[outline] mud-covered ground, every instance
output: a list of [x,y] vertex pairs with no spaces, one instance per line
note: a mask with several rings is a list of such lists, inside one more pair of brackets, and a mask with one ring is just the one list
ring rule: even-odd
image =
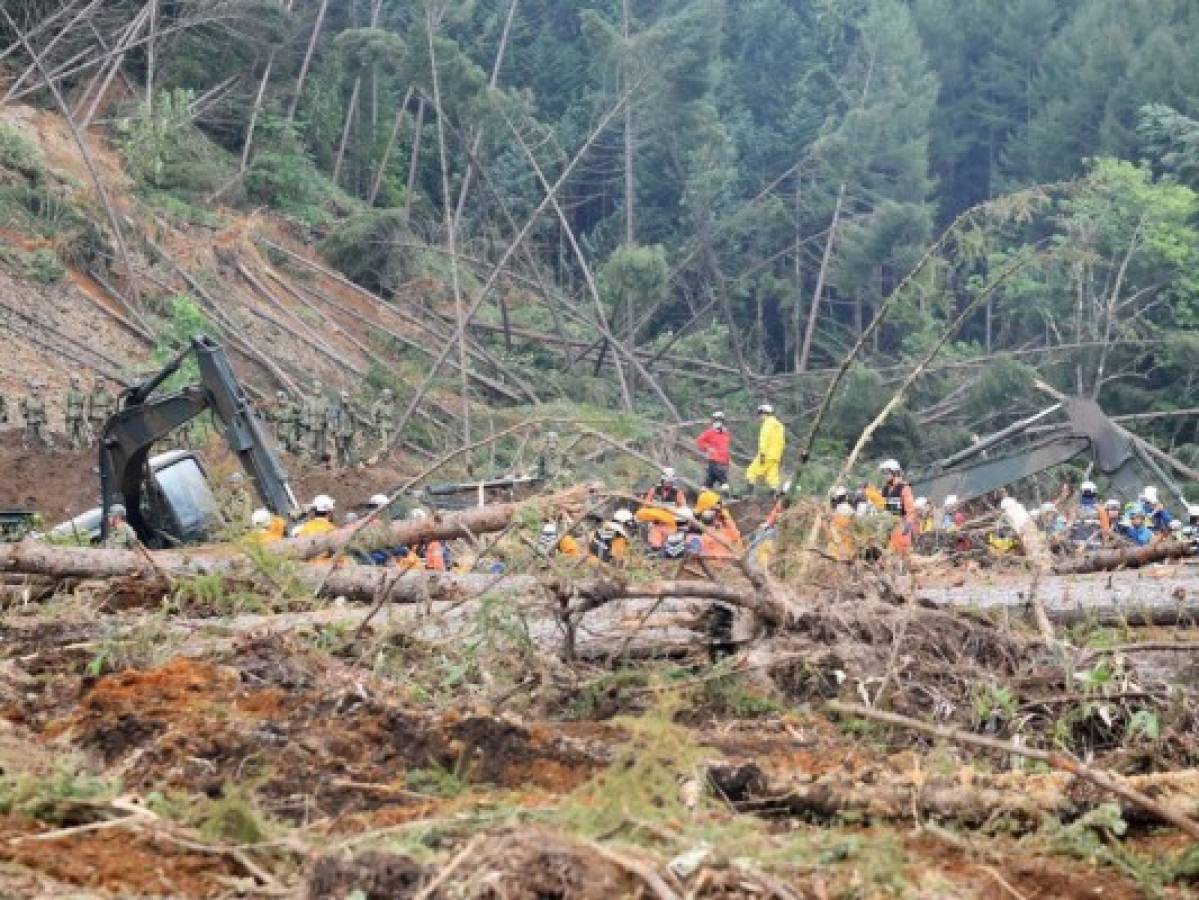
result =
[[[80,587],[73,595],[8,608],[0,621],[0,896],[622,897],[818,897],[1125,898],[1191,895],[1196,868],[1184,838],[1128,807],[1107,806],[1092,787],[997,754],[980,753],[824,713],[822,699],[872,697],[879,688],[846,652],[840,661],[816,660],[807,645],[773,637],[715,663],[706,646],[670,660],[568,666],[529,647],[517,620],[495,605],[476,611],[470,631],[454,642],[413,639],[404,620],[362,622],[354,609],[247,610],[250,599],[213,596],[187,607],[147,604],[108,614],[102,594]],[[1171,717],[1169,699],[1139,702],[1122,694],[1158,695],[1154,684],[1064,698],[1043,670],[1001,657],[1023,637],[996,633],[965,652],[1019,669],[1021,697],[987,697],[999,720],[978,730],[1003,732],[1003,715],[1028,716],[1034,741],[1057,715],[1095,748],[1090,761],[1145,781],[1161,800],[1183,804],[1199,796],[1194,745],[1177,739],[1195,724]],[[882,668],[896,659],[895,705],[918,704],[935,660],[915,659],[935,645],[913,619],[910,648],[892,654],[890,641],[871,650]],[[1163,630],[1091,635],[1095,641],[1194,641],[1194,632]],[[1159,732],[1151,739],[1127,739],[1129,710],[1152,710]],[[1106,702],[1123,724],[1114,738],[1085,707]],[[845,686],[823,676],[835,664],[850,670]]]

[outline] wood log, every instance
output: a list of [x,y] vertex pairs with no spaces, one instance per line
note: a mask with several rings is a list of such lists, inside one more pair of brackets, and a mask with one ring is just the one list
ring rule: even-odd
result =
[[1136,569],[1153,563],[1184,558],[1192,555],[1192,548],[1189,543],[1179,542],[1164,542],[1142,547],[1098,551],[1078,557],[1062,560],[1052,565],[1055,574],[1084,574],[1111,571],[1119,569]]

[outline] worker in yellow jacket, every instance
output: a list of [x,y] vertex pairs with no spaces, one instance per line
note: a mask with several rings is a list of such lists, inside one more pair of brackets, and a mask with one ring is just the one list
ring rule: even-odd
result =
[[746,479],[752,488],[763,481],[773,490],[777,490],[780,484],[780,468],[786,441],[785,427],[774,414],[773,407],[769,404],[762,404],[756,409],[761,419],[757,454],[746,471]]

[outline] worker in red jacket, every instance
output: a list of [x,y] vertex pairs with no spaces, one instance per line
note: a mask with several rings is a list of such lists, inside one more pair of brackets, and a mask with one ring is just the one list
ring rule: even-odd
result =
[[706,455],[707,463],[707,472],[703,486],[707,488],[728,491],[728,469],[730,461],[730,436],[726,428],[724,413],[718,411],[713,414],[712,425],[697,438],[697,448]]

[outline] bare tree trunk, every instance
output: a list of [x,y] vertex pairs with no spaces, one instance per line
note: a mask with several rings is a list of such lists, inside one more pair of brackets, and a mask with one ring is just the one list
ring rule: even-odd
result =
[[802,189],[802,177],[797,177],[796,181],[794,215],[795,216],[794,255],[793,265],[795,284],[795,304],[793,328],[794,332],[793,339],[794,369],[796,373],[802,372],[803,317],[802,312],[803,284],[802,259],[802,243],[800,225],[800,220]]
[[803,337],[802,345],[797,366],[797,372],[806,372],[810,361],[810,353],[818,318],[819,309],[844,200],[847,185],[843,182],[839,189],[819,271],[808,315],[807,325]]
[[[467,197],[471,186],[474,173],[474,161],[478,154],[482,138],[482,130],[478,128],[471,141],[468,163],[456,205],[454,221],[456,228],[460,228]],[[510,0],[509,8],[501,34],[488,85],[492,89],[497,88],[500,72],[508,44],[512,25],[519,5],[519,0]],[[506,318],[506,306],[502,311]]]
[[29,76],[35,72],[44,73],[43,60],[65,36],[70,33],[76,24],[92,13],[101,0],[93,0],[85,7],[76,13],[74,17],[48,42],[39,55],[27,41],[27,36],[17,42],[23,45],[32,57],[30,66],[16,79],[9,86],[0,102],[0,107],[13,99],[15,94],[23,87]]
[[460,387],[462,402],[463,446],[469,446],[471,439],[469,384],[467,376],[466,326],[457,257],[454,214],[452,209],[449,176],[449,165],[444,130],[444,112],[441,104],[440,79],[433,35],[434,21],[431,13],[427,19],[426,33],[430,60],[434,107],[437,120],[437,134],[442,186],[443,216],[451,268],[451,281],[454,299],[457,351],[460,371]]
[[[634,154],[632,102],[625,104],[624,115],[624,168],[625,244],[632,247],[636,241]],[[621,85],[623,90],[628,90],[629,82],[627,67],[627,57],[630,32],[630,17],[629,0],[622,0],[622,34],[626,59],[622,64],[622,72]]]
[[287,119],[289,123],[293,121],[301,98],[303,89],[309,70],[322,30],[328,6],[330,0],[321,0],[313,30],[297,80],[293,95],[287,113]]
[[361,85],[361,78],[356,78],[352,90],[335,159],[331,180],[334,185],[338,184],[341,170],[356,112]]
[[122,68],[126,54],[132,41],[137,38],[150,19],[150,6],[142,9],[131,25],[129,30],[118,46],[118,55],[113,59],[105,76],[93,96],[90,104],[80,123],[82,128],[86,130],[93,120],[117,73]]
[[157,55],[157,37],[159,13],[158,0],[150,0],[149,27],[149,38],[146,46],[147,66],[147,72],[145,89],[147,109],[152,115]]
[[[572,174],[599,136],[608,126],[628,98],[627,94],[621,97],[615,106],[602,116],[580,148],[568,163],[551,189],[532,212],[521,229],[514,237],[463,318],[467,325],[496,284],[511,259],[520,248],[555,194]],[[416,390],[396,425],[396,433],[400,435],[416,407],[420,404],[445,360],[452,350],[448,344],[442,348],[426,376]]]
[[417,176],[424,121],[426,101],[423,95],[419,97],[415,123],[406,189],[405,208],[406,213],[410,209]]
[[[270,79],[277,51],[277,47],[272,47],[268,56],[251,111],[241,157],[239,173],[244,174],[247,169],[252,149],[257,120],[260,113],[265,95]],[[294,4],[294,0],[287,0],[285,10],[290,13]]]
[[[83,133],[76,122],[57,85],[49,76],[42,59],[38,56],[6,9],[0,5],[0,11],[11,30],[22,42],[42,75],[70,129],[90,174],[114,235],[134,299],[137,298],[137,277],[123,237],[118,217],[105,188],[99,170]],[[135,305],[126,303],[125,307],[130,317],[148,332],[153,332]]]
[[406,90],[404,97],[397,108],[394,125],[377,168],[368,197],[368,205],[373,206],[377,199],[386,170],[395,147],[400,137],[407,107],[413,92],[411,84]]

